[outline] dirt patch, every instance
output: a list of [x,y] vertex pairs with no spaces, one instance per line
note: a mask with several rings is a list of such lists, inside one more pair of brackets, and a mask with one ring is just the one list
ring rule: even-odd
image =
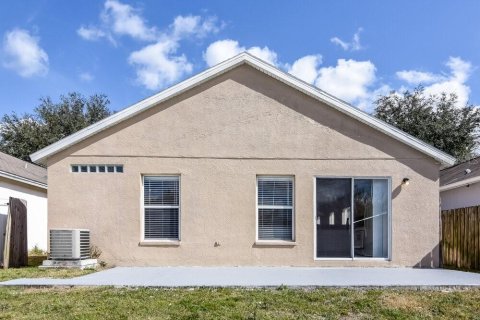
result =
[[408,294],[394,293],[386,293],[382,295],[382,303],[388,308],[399,309],[403,310],[422,309],[422,303],[419,297],[415,295]]

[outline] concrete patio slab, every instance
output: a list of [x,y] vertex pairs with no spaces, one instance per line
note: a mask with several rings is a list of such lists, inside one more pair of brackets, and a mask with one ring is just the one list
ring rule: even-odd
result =
[[480,286],[480,274],[441,269],[384,268],[313,268],[291,267],[117,267],[114,268],[71,279],[49,279],[45,278],[33,279],[17,279],[4,282],[0,282],[0,286],[122,286],[145,287],[197,287],[201,286],[216,287],[275,287],[283,285],[293,287],[386,287],[411,286],[415,287],[456,286]]

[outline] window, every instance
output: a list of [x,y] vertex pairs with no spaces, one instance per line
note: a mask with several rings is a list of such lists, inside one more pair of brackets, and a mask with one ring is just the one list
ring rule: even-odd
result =
[[179,176],[143,176],[144,198],[144,240],[179,240],[179,217],[180,213],[179,200]]
[[316,258],[389,258],[389,247],[390,191],[390,184],[389,179],[383,178],[316,178],[316,254]]
[[86,165],[81,164],[83,165],[71,165],[71,172],[76,173],[98,173],[96,172],[103,173],[107,172],[110,173],[123,173],[124,171],[123,165],[98,165],[94,164]]
[[294,237],[293,224],[294,226],[293,191],[293,177],[263,177],[261,176],[257,178],[257,206],[258,240],[274,240],[293,241]]

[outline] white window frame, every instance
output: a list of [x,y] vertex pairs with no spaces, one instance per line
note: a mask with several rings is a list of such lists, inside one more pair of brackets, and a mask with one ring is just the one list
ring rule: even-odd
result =
[[[140,219],[140,245],[179,245],[181,240],[181,174],[142,174],[141,177],[140,208],[141,206]],[[178,208],[178,239],[145,239],[145,208]],[[145,177],[157,177],[174,178],[178,178],[179,190],[179,199],[178,206],[145,206],[144,189],[144,181]]]
[[[294,175],[256,175],[256,188],[255,199],[256,207],[255,224],[255,228],[256,234],[255,243],[261,245],[265,244],[280,245],[284,244],[289,245],[295,244],[296,239],[295,226],[296,226],[295,219],[295,177]],[[279,240],[259,239],[259,209],[292,209],[292,239],[288,240]],[[288,181],[292,181],[292,206],[283,206],[261,205],[258,204],[258,183],[260,178],[267,178]]]
[[[313,243],[313,257],[314,261],[334,261],[338,260],[347,261],[392,261],[392,176],[314,176],[313,179],[313,236],[314,234]],[[388,250],[386,258],[380,257],[355,257],[353,253],[351,257],[340,258],[334,257],[331,258],[327,257],[317,257],[317,228],[316,221],[317,203],[316,199],[317,193],[316,186],[317,178],[322,179],[322,178],[339,179],[351,179],[351,201],[352,205],[351,210],[351,216],[354,217],[354,180],[368,179],[375,180],[387,180],[388,208],[388,220],[387,224],[388,232],[387,240],[388,242],[387,246]],[[353,228],[351,228],[351,245],[353,249],[354,241]]]

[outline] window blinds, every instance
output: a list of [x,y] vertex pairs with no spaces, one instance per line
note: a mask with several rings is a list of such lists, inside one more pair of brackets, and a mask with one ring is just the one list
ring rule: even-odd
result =
[[289,177],[258,177],[257,186],[258,193],[257,197],[258,211],[258,240],[293,240],[293,178]]
[[144,238],[150,240],[179,240],[179,176],[144,176]]

